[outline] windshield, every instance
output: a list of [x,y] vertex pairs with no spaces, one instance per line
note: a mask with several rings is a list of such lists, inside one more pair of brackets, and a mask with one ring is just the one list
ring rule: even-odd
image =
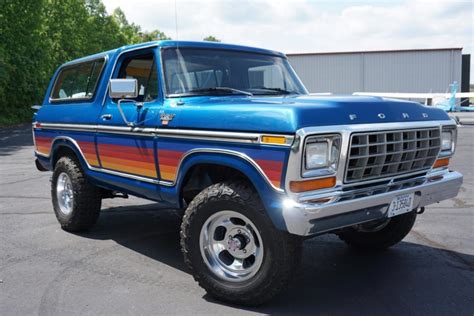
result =
[[167,93],[167,97],[228,94],[257,95],[274,95],[307,94],[306,90],[303,86],[285,58],[262,54],[228,50],[193,48],[168,48],[162,50],[162,55]]

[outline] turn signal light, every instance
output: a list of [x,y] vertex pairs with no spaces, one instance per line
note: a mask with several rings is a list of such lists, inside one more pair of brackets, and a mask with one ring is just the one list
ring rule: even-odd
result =
[[444,159],[439,159],[434,163],[433,168],[437,168],[444,167],[449,165],[449,158],[442,158]]
[[327,188],[334,187],[336,183],[336,177],[330,177],[326,178],[312,180],[298,181],[291,181],[290,184],[290,189],[291,191],[296,193],[321,189]]

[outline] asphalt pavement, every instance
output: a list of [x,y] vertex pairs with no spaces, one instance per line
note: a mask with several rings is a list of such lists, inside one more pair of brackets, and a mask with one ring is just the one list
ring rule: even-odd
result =
[[34,163],[30,125],[0,129],[0,315],[62,315],[81,314],[104,315],[145,314],[235,314],[258,313],[272,314],[295,313],[358,315],[474,315],[474,126],[460,127],[457,155],[452,159],[451,168],[462,172],[465,177],[459,197],[428,207],[424,214],[419,216],[413,230],[403,242],[382,253],[359,253],[350,249],[333,234],[316,237],[305,242],[302,264],[288,290],[266,305],[258,308],[245,308],[224,304],[209,297],[195,282],[184,265],[179,246],[179,216],[172,210],[156,211],[156,204],[139,198],[105,200],[99,222],[91,232],[80,234],[72,234],[61,230],[52,210],[49,179],[52,173],[36,171]]

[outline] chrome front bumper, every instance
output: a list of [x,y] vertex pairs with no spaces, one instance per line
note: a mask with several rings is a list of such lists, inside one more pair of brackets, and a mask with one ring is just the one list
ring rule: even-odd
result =
[[455,197],[458,193],[463,181],[463,175],[457,172],[447,172],[434,176],[430,175],[420,184],[412,187],[374,195],[346,200],[324,203],[299,202],[289,199],[283,202],[283,216],[288,232],[298,235],[305,236],[317,234],[330,231],[349,226],[386,217],[389,205],[396,196],[409,193],[415,193],[414,205],[414,209]]

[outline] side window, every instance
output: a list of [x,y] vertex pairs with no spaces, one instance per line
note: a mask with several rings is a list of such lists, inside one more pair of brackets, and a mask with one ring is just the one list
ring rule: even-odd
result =
[[145,55],[135,56],[124,60],[120,69],[119,72],[118,78],[122,78],[137,79],[138,85],[138,96],[135,100],[138,102],[149,102],[155,100],[158,95],[158,86],[157,69],[154,54],[150,53]]
[[51,93],[51,101],[81,100],[85,100],[93,98],[100,75],[101,72],[104,65],[104,59],[86,62],[64,67],[58,75]]
[[284,81],[282,70],[278,65],[268,65],[264,66],[261,66],[249,68],[248,72],[249,78],[249,88],[264,88],[262,87],[271,88],[278,88],[283,89],[287,88],[283,86]]

